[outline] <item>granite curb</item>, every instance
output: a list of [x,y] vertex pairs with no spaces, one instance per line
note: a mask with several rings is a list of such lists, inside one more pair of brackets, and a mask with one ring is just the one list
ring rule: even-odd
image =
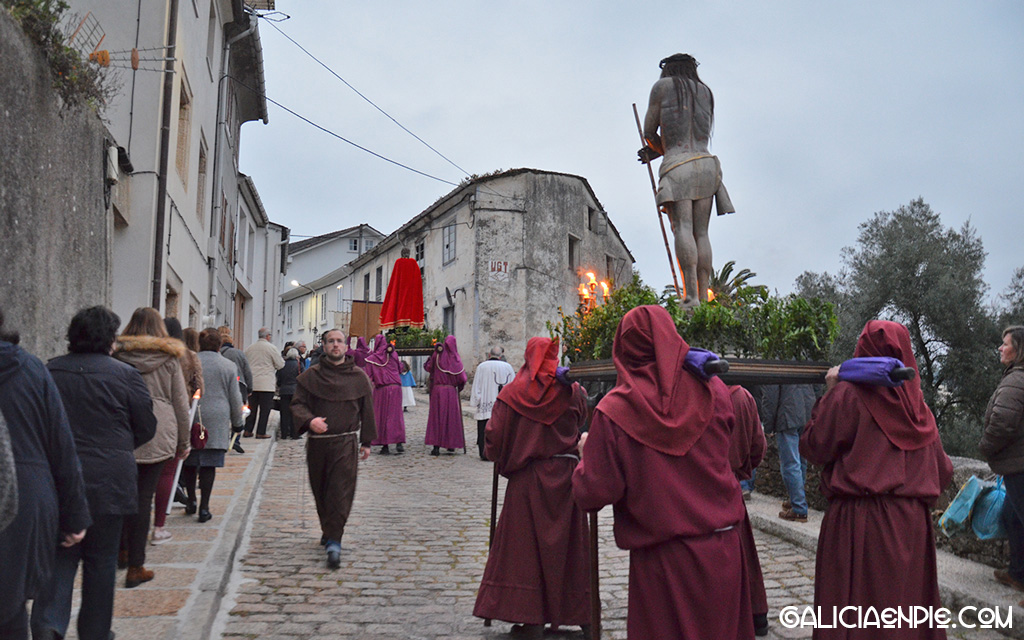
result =
[[178,613],[178,622],[164,634],[164,640],[209,638],[232,572],[235,559],[251,516],[257,493],[269,467],[268,463],[277,441],[276,434],[268,446],[255,447],[255,456],[243,472],[242,486],[234,495],[230,505],[224,514],[223,523],[216,540],[191,588],[193,592],[186,605]]
[[[996,582],[993,577],[993,570],[988,566],[959,557],[945,551],[937,550],[937,560],[940,596],[944,606],[952,611],[955,618],[959,611],[967,607],[979,609],[998,607],[1003,612],[1009,606],[1013,616],[1011,628],[997,630],[1004,636],[1024,639],[1024,607],[1016,606],[1024,595]],[[754,528],[787,541],[811,552],[816,552],[823,513],[811,510],[806,524],[782,520],[778,516],[781,506],[778,498],[754,492],[746,504],[751,523]]]

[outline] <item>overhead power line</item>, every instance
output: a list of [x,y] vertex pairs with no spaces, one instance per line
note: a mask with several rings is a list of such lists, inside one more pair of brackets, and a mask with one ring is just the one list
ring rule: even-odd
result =
[[317,123],[275,100],[265,94],[241,81],[233,76],[227,76],[239,86],[263,98],[268,102],[282,109],[288,113],[321,131],[377,158],[417,174],[451,186],[459,186],[459,184],[419,170],[392,159],[356,143],[333,131]]
[[[470,176],[469,172],[457,164],[410,130],[356,88],[325,63],[278,27],[275,20],[265,19],[266,23],[273,27],[280,34],[348,87],[364,100],[376,109],[404,131],[414,138],[465,175]],[[264,17],[257,13],[257,17]]]

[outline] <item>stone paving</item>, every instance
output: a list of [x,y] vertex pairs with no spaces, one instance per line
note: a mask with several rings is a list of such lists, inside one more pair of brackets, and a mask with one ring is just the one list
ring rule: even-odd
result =
[[[226,457],[225,467],[218,469],[210,503],[213,520],[199,524],[195,515],[186,516],[182,505],[175,504],[167,518],[165,529],[173,534],[172,540],[157,546],[147,545],[146,567],[155,571],[155,579],[132,589],[124,589],[125,570],[118,570],[114,607],[113,630],[119,640],[152,640],[156,638],[198,638],[191,623],[198,619],[207,619],[207,627],[219,606],[221,585],[226,579],[231,564],[224,555],[232,556],[238,545],[229,543],[249,511],[247,501],[252,493],[251,482],[264,464],[271,445],[270,440],[245,439],[243,443],[247,453],[241,455],[232,453]],[[73,614],[67,638],[77,638],[75,623],[80,597],[81,572],[79,572],[73,602]]]
[[[333,571],[326,568],[315,509],[306,480],[303,442],[277,442],[248,533],[214,632],[224,639],[262,638],[417,639],[480,639],[508,637],[509,624],[497,621],[489,628],[471,614],[486,559],[492,466],[476,457],[474,420],[465,418],[468,452],[431,457],[423,443],[426,418],[426,397],[418,394],[418,405],[406,414],[408,444],[404,455],[380,456],[376,451],[361,465],[356,500],[343,542],[342,567]],[[810,629],[782,629],[777,611],[788,605],[809,605],[813,600],[814,553],[771,534],[755,531],[771,609],[771,638],[810,638]],[[625,638],[628,568],[628,554],[614,547],[609,509],[600,517],[602,621],[604,638]],[[548,637],[581,638],[580,630],[572,628]],[[976,632],[962,637],[988,638]]]
[[[320,530],[306,475],[303,441],[244,441],[248,454],[228,456],[228,467],[218,472],[211,522],[200,525],[176,507],[167,523],[175,539],[158,547],[150,546],[147,566],[156,569],[157,579],[132,590],[117,590],[114,627],[119,640],[195,638],[328,638],[377,640],[418,639],[483,639],[508,637],[509,624],[497,621],[489,628],[471,614],[486,559],[492,465],[477,459],[475,448],[475,421],[465,418],[468,452],[431,457],[423,443],[427,408],[425,396],[417,394],[418,405],[406,414],[408,444],[404,455],[373,456],[361,464],[356,500],[343,543],[342,568],[328,571],[319,541]],[[770,638],[810,638],[810,629],[784,629],[777,618],[782,607],[810,605],[813,599],[814,553],[806,542],[798,543],[755,529],[770,606]],[[610,509],[600,514],[602,638],[625,639],[629,555],[613,546]],[[988,640],[1003,637],[993,631],[950,630],[949,637]],[[777,506],[755,493],[751,515],[758,520]],[[545,637],[575,639],[583,637],[578,628]],[[818,529],[814,521],[800,527]]]

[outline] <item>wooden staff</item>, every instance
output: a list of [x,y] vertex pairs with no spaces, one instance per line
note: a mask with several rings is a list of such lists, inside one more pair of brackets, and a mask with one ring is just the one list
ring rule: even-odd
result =
[[597,511],[589,512],[590,553],[591,619],[591,640],[600,640],[601,634],[601,619],[598,566],[598,540]]
[[[672,274],[674,287],[679,300],[683,300],[683,296],[680,292],[679,283],[676,272],[676,266],[668,240],[662,217],[662,211],[660,206],[657,206],[657,187],[650,162],[644,162],[648,169],[651,185],[655,196],[659,222]],[[640,121],[636,104],[632,105],[636,123],[642,146],[649,146],[644,136],[642,126]],[[683,285],[685,289],[685,280]]]
[[[489,536],[488,549],[492,546],[495,533],[497,514],[497,501],[499,478],[499,474],[496,463],[493,464],[493,473],[491,503],[491,512]],[[490,627],[492,623],[492,619],[486,618],[484,621],[484,627]]]

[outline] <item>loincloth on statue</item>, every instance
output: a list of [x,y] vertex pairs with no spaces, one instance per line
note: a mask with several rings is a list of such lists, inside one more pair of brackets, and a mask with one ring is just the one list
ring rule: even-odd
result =
[[658,205],[665,205],[672,202],[687,200],[698,200],[716,196],[717,213],[721,215],[735,211],[722,180],[722,173],[720,163],[717,157],[712,155],[699,155],[688,158],[662,163],[657,200]]

